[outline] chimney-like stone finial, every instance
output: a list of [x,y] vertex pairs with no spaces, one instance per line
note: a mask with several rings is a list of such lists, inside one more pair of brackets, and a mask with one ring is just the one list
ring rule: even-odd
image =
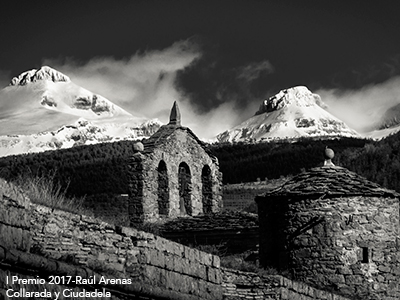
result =
[[334,166],[334,165],[331,160],[334,156],[334,151],[326,146],[324,153],[324,159],[325,157],[324,166]]
[[170,120],[168,124],[169,125],[175,125],[180,126],[181,124],[181,116],[180,111],[178,105],[176,101],[174,101],[173,107],[172,107],[170,115]]

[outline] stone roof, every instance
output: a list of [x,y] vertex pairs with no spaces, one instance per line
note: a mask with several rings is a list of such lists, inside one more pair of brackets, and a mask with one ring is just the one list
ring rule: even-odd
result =
[[188,135],[192,137],[199,145],[199,146],[203,148],[209,156],[215,159],[215,157],[208,148],[206,144],[197,137],[190,128],[182,126],[170,124],[160,126],[160,129],[150,137],[148,139],[141,141],[144,145],[144,153],[151,153],[156,148],[160,145],[171,135],[177,130],[186,131]]
[[186,232],[190,231],[221,230],[238,230],[246,228],[258,228],[258,216],[259,215],[240,211],[225,211],[216,213],[186,217],[180,217],[176,219],[170,220],[161,226],[160,230],[166,232],[171,231],[175,232],[180,231]]
[[396,192],[382,187],[374,182],[369,181],[363,177],[342,167],[334,166],[324,166],[310,169],[295,176],[276,189],[269,191],[259,197],[266,197],[270,196],[275,197],[299,197],[303,198],[308,197],[314,197],[327,196],[332,197],[355,196],[375,196],[396,198],[400,195]]
[[143,141],[144,147],[144,153],[151,153],[156,148],[160,145],[164,143],[165,140],[177,130],[186,131],[188,135],[190,135],[205,151],[212,159],[215,163],[218,159],[213,155],[204,142],[199,139],[192,131],[192,130],[187,127],[181,126],[181,115],[178,104],[176,101],[173,104],[170,115],[170,120],[168,124],[160,127],[158,131],[149,138]]

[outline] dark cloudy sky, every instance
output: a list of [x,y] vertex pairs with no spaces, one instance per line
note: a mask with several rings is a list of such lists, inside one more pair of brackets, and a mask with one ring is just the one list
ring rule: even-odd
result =
[[[138,0],[120,1],[47,1],[14,1],[0,8],[0,82],[4,87],[11,78],[25,71],[45,64],[65,73],[76,83],[101,94],[132,112],[162,119],[166,115],[173,100],[180,100],[184,110],[203,117],[196,122],[219,121],[224,125],[212,125],[215,131],[234,125],[252,115],[262,100],[283,89],[303,84],[314,92],[320,92],[336,114],[347,102],[356,107],[364,105],[367,114],[377,102],[392,103],[397,102],[397,77],[400,73],[400,20],[395,1],[250,1],[208,1]],[[386,89],[393,88],[384,98],[369,97]]]

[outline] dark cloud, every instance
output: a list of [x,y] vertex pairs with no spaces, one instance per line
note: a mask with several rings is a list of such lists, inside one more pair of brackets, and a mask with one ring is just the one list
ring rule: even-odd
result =
[[[68,75],[73,82],[93,92],[100,94],[134,115],[150,118],[159,118],[161,122],[167,123],[171,106],[174,101],[178,101],[182,114],[183,125],[191,127],[198,136],[205,139],[213,138],[217,134],[233,126],[255,112],[252,106],[241,109],[236,108],[237,103],[230,98],[222,97],[219,102],[204,110],[199,109],[198,98],[199,90],[207,86],[210,81],[203,77],[203,85],[195,85],[191,93],[182,93],[182,89],[177,88],[180,84],[178,74],[187,69],[196,69],[202,58],[203,54],[198,45],[192,39],[176,42],[169,47],[159,50],[153,50],[135,54],[128,58],[118,59],[111,57],[97,57],[83,63],[70,59],[44,59],[43,64],[48,65]],[[252,74],[252,78],[245,78],[239,80],[247,83],[252,82],[257,78],[254,74],[260,74],[269,70],[269,64],[263,62],[261,67],[253,65],[244,68],[248,74]],[[230,69],[228,77],[234,82],[240,74],[239,69]],[[222,89],[219,80],[216,85],[208,89],[216,100],[215,92]],[[211,72],[204,68],[199,70],[203,72],[204,77]],[[230,89],[224,92],[234,93]],[[212,64],[206,67],[213,69]],[[232,88],[237,86],[233,83]]]
[[[400,22],[394,1],[377,2],[353,1],[297,1],[293,0],[271,1],[244,0],[198,1],[163,0],[141,1],[41,1],[22,5],[14,0],[0,10],[2,26],[1,40],[5,41],[0,52],[0,68],[11,70],[13,76],[30,69],[40,67],[43,61],[64,72],[80,84],[140,114],[161,119],[167,116],[171,100],[182,100],[182,109],[201,123],[194,125],[201,128],[206,117],[215,121],[214,126],[221,129],[241,122],[253,114],[262,100],[284,89],[299,85],[307,86],[311,91],[321,90],[332,96],[348,96],[356,91],[368,91],[370,87],[384,83],[400,74],[400,40],[397,35]],[[346,102],[343,98],[337,99],[338,103]],[[7,75],[0,74],[0,81]],[[218,118],[223,124],[217,126]]]
[[11,76],[11,72],[6,70],[0,70],[0,88],[2,88],[6,86],[10,83]]
[[196,40],[202,51],[202,55],[189,66],[178,72],[176,83],[177,89],[190,100],[197,112],[201,114],[205,113],[227,103],[238,110],[247,111],[247,115],[243,113],[242,121],[254,114],[255,110],[249,114],[249,106],[253,108],[258,106],[270,89],[268,82],[270,77],[274,74],[274,66],[267,60],[256,61],[236,60],[232,60],[230,56],[223,52],[223,48],[218,44],[206,39],[196,37]]
[[382,61],[378,63],[374,63],[368,64],[354,68],[347,68],[339,72],[333,74],[330,82],[326,82],[324,85],[325,88],[340,89],[361,89],[366,86],[383,83],[391,78],[395,77],[400,75],[400,52],[399,54],[395,54]]

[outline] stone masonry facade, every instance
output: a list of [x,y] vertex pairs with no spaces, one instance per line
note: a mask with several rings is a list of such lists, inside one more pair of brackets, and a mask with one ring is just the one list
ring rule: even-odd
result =
[[220,211],[222,204],[222,175],[220,171],[217,158],[210,153],[205,146],[194,134],[189,128],[180,125],[180,114],[176,102],[172,110],[169,124],[163,126],[151,137],[147,140],[143,141],[143,145],[137,147],[137,152],[133,154],[129,164],[129,206],[130,224],[134,224],[168,218],[174,218],[178,216],[192,216]]
[[285,184],[279,189],[258,197],[260,233],[260,263],[264,266],[271,266],[284,270],[289,270],[295,279],[316,287],[336,292],[353,299],[384,300],[400,299],[399,283],[400,269],[399,236],[399,198],[396,192],[384,189],[343,168],[337,167],[321,167],[299,174]]

